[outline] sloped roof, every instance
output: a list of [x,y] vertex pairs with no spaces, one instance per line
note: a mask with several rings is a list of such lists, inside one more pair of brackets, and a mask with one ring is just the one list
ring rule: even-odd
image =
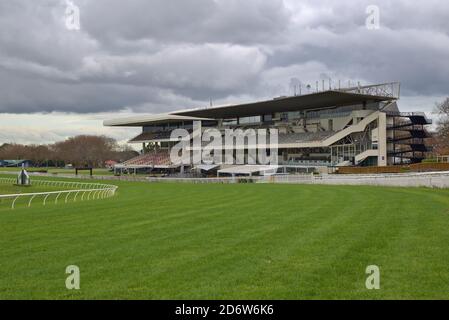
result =
[[277,112],[302,111],[307,110],[330,108],[340,106],[356,104],[367,102],[378,102],[394,100],[394,98],[382,96],[376,96],[331,90],[322,92],[298,96],[280,98],[257,102],[216,107],[211,108],[184,110],[171,113],[177,115],[221,119],[269,114]]

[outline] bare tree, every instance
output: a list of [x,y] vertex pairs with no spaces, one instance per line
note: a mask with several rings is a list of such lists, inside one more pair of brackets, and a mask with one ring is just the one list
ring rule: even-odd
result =
[[67,140],[50,145],[33,145],[5,144],[0,147],[0,159],[9,160],[30,160],[37,166],[42,166],[50,163],[54,165],[59,164],[71,164],[81,167],[87,166],[98,167],[103,167],[106,160],[113,160],[122,162],[136,156],[137,153],[128,146],[120,147],[114,139],[104,136],[81,135],[69,138]]
[[0,151],[0,158],[4,160],[13,160],[26,159],[27,154],[28,155],[26,146],[18,144],[6,144],[8,145],[3,145]]
[[440,155],[449,155],[449,97],[442,102],[437,104],[436,110],[439,116],[437,131],[436,138],[435,148],[435,152]]
[[54,147],[58,159],[63,161],[66,163],[70,163],[76,166],[102,167],[105,161],[111,159],[117,148],[117,144],[114,139],[103,136],[98,136],[82,135],[67,139],[66,141],[56,143]]

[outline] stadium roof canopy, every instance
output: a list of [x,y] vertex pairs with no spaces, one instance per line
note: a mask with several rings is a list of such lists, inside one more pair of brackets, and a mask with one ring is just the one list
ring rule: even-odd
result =
[[104,126],[140,126],[149,124],[168,123],[173,122],[202,120],[229,119],[240,117],[254,116],[282,112],[316,110],[358,104],[373,102],[391,101],[399,98],[399,89],[395,92],[398,83],[385,84],[361,87],[350,88],[339,90],[331,90],[296,96],[282,97],[263,101],[231,105],[207,108],[201,108],[177,111],[169,113],[125,118],[113,120],[105,120]]
[[135,126],[139,127],[144,125],[166,123],[178,123],[184,121],[210,120],[213,120],[211,119],[189,116],[176,115],[172,114],[166,113],[164,114],[160,114],[139,116],[108,120],[105,120],[104,123],[105,126]]
[[394,100],[396,98],[381,96],[377,96],[339,91],[335,91],[331,90],[322,92],[298,96],[278,98],[264,101],[250,103],[199,109],[186,110],[174,112],[172,114],[187,116],[203,117],[210,118],[221,119],[269,114],[277,112],[300,111],[328,108],[368,102],[377,102]]

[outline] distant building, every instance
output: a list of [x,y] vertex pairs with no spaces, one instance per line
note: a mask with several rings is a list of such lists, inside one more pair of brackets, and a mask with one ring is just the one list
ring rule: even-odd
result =
[[106,168],[114,168],[114,166],[118,164],[118,162],[113,160],[108,160],[104,162],[106,163],[105,164]]
[[23,163],[25,167],[29,167],[32,166],[32,161],[28,160],[0,160],[0,167],[22,167],[22,165]]

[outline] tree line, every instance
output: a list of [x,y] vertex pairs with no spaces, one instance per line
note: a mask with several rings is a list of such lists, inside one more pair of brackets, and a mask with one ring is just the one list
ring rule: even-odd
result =
[[127,146],[120,146],[115,139],[104,136],[84,135],[79,135],[57,143],[44,145],[3,144],[0,148],[0,160],[28,160],[32,161],[34,165],[39,167],[46,166],[64,166],[70,164],[79,167],[104,167],[106,161],[110,160],[122,162],[136,156],[138,153]]
[[434,149],[434,153],[438,155],[449,155],[449,97],[442,102],[437,104],[436,111],[439,117],[437,125],[437,129],[435,137]]

